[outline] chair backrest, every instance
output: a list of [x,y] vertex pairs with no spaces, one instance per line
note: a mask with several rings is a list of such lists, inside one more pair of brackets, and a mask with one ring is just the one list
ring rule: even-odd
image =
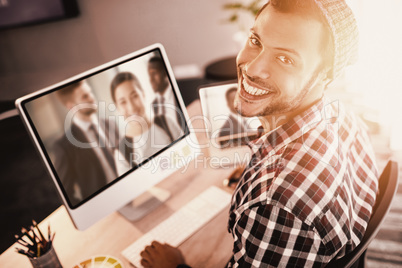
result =
[[383,221],[390,208],[391,203],[397,190],[398,184],[398,163],[394,161],[390,160],[387,164],[381,175],[379,179],[379,193],[377,197],[373,212],[367,227],[366,231],[360,244],[351,252],[343,257],[339,259],[335,259],[328,263],[327,268],[336,267],[343,267],[347,268],[350,267],[361,257],[368,247],[370,243],[374,238],[378,232]]

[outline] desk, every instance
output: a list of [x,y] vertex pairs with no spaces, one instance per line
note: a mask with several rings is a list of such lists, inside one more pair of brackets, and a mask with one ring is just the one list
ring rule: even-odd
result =
[[[54,242],[55,248],[63,267],[72,267],[75,263],[95,255],[111,255],[121,260],[126,267],[131,267],[126,259],[121,255],[121,251],[142,235],[154,227],[191,199],[200,192],[212,185],[222,186],[222,178],[229,176],[231,169],[225,169],[201,168],[190,165],[189,169],[184,173],[178,172],[168,178],[157,186],[167,189],[172,192],[172,197],[161,206],[139,221],[133,223],[128,221],[116,212],[108,216],[85,231],[79,231],[75,229],[64,206],[60,207],[42,222],[40,224],[41,230],[45,230],[49,223],[56,234]],[[226,229],[229,207],[220,214],[179,247],[182,251],[188,263],[194,267],[223,267],[230,257],[232,248],[232,238]],[[12,246],[0,256],[0,267],[31,267],[27,257],[17,254],[14,250],[15,246]]]
[[[60,207],[40,223],[40,228],[45,231],[49,223],[56,234],[54,242],[55,249],[63,266],[68,268],[81,261],[96,255],[110,255],[121,260],[125,267],[132,267],[126,259],[121,255],[121,251],[128,246],[143,234],[150,230],[205,189],[212,185],[222,187],[222,180],[230,175],[234,168],[220,168],[212,167],[202,159],[192,162],[186,167],[180,170],[161,182],[156,186],[169,190],[172,195],[164,204],[137,222],[129,222],[116,212],[103,219],[85,231],[77,231],[72,223],[64,206]],[[194,267],[223,267],[230,258],[233,244],[232,237],[226,230],[229,206],[226,209],[186,241],[179,247],[182,251],[188,264]],[[14,244],[0,256],[0,267],[32,267],[27,257],[16,253]],[[199,100],[187,107],[190,115],[201,114]],[[207,142],[205,132],[197,131],[197,137],[201,145]],[[202,120],[192,122],[194,128],[199,129],[204,128]],[[206,150],[201,157],[206,157]]]

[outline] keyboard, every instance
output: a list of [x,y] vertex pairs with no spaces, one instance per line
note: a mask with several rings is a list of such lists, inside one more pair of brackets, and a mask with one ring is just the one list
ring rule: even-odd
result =
[[122,251],[122,255],[137,267],[141,267],[140,260],[141,260],[140,253],[146,246],[151,244],[152,241],[158,241],[162,243],[166,243],[171,245],[177,247],[209,221],[213,218],[228,205],[230,204],[231,196],[232,195],[215,186],[211,186],[201,193],[188,203],[186,204],[169,217],[141,237],[125,249]]

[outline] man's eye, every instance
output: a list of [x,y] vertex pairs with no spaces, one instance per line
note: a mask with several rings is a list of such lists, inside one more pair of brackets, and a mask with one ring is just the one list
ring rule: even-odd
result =
[[288,65],[292,65],[294,64],[293,60],[285,56],[278,56],[277,58],[283,63]]
[[250,38],[249,36],[249,41],[251,45],[256,46],[260,46],[260,43],[258,39],[252,36]]

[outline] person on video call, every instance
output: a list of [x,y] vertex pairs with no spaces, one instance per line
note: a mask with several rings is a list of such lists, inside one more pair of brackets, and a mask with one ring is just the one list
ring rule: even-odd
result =
[[229,108],[230,112],[227,119],[219,131],[218,136],[221,137],[235,134],[247,132],[249,128],[247,121],[239,115],[234,105],[234,100],[236,95],[237,89],[237,87],[234,87],[227,90],[225,95],[228,108]]
[[156,96],[152,103],[154,115],[154,122],[163,129],[164,129],[172,142],[178,137],[182,134],[182,120],[184,120],[184,116],[180,116],[181,112],[179,111],[177,103],[174,96],[172,87],[171,87],[163,61],[160,57],[152,57],[148,63],[148,71],[150,82]]
[[[378,185],[378,174],[371,145],[364,126],[355,116],[347,112],[338,101],[330,102],[324,95],[327,85],[340,75],[346,65],[351,64],[356,57],[358,34],[355,18],[344,0],[272,0],[261,8],[250,31],[248,41],[237,56],[238,79],[238,89],[235,101],[236,108],[242,116],[259,116],[264,131],[259,138],[250,143],[253,155],[234,192],[229,214],[228,229],[234,238],[233,253],[227,267],[322,267],[335,258],[339,258],[352,251],[360,242],[365,232],[375,201]],[[154,242],[141,252],[143,267],[184,267],[184,258],[179,250],[168,245]]]
[[150,120],[146,114],[144,100],[144,93],[139,81],[135,75],[129,72],[121,72],[115,76],[111,83],[111,95],[119,113],[123,115],[126,123],[124,137],[120,142],[119,149],[115,151],[115,160],[119,176],[124,173],[134,166],[160,150],[171,142],[165,131],[155,124],[151,124]]
[[90,86],[86,81],[83,80],[72,84],[56,92],[56,95],[61,102],[69,111],[66,118],[68,121],[72,117],[71,126],[60,139],[56,141],[54,148],[55,158],[55,167],[65,189],[73,204],[77,203],[89,196],[116,178],[116,169],[113,156],[113,149],[118,143],[119,137],[115,123],[105,119],[98,118],[96,114],[97,110],[96,102]]

